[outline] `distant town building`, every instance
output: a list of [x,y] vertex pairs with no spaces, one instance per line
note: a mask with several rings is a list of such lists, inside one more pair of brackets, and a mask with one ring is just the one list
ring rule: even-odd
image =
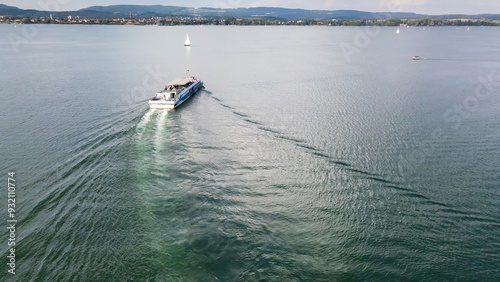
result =
[[133,23],[135,21],[133,16],[133,12],[131,10],[130,12],[130,16],[127,18],[123,18],[123,21],[126,21],[128,23]]

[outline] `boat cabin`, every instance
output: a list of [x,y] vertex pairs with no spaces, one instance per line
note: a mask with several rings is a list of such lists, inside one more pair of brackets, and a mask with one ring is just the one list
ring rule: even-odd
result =
[[153,99],[154,100],[162,100],[173,101],[179,98],[179,93],[186,89],[187,88],[194,83],[193,78],[178,78],[168,83],[163,90],[159,91]]
[[190,86],[193,82],[192,78],[179,78],[170,82],[165,86],[165,90],[182,90]]

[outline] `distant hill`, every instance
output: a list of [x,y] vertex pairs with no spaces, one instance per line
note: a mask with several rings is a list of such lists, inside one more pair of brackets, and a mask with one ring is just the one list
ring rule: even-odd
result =
[[132,10],[134,17],[145,17],[145,15],[149,15],[149,17],[152,15],[160,16],[181,15],[191,15],[187,12],[191,8],[171,6],[155,5],[113,5],[111,6],[93,6],[83,9],[79,10],[79,12],[99,12],[110,15],[112,17],[128,17]]
[[93,6],[79,11],[97,11],[123,17],[127,17],[131,10],[136,17],[144,17],[144,15],[171,16],[188,16],[211,17],[226,17],[249,18],[273,18],[286,20],[303,19],[316,19],[320,20],[333,19],[351,19],[355,20],[368,19],[377,19],[390,17],[393,18],[414,18],[419,15],[412,13],[375,13],[351,10],[338,10],[334,11],[316,10],[293,9],[283,8],[263,7],[247,8],[225,9],[209,8],[205,7],[199,8],[153,5],[114,5],[110,6]]
[[448,15],[434,16],[411,13],[398,13],[378,12],[374,13],[370,12],[351,10],[311,10],[265,7],[245,8],[227,9],[209,8],[205,7],[201,8],[197,8],[157,5],[122,5],[100,6],[93,6],[76,11],[56,12],[41,11],[30,9],[26,10],[15,7],[0,4],[0,15],[9,16],[29,16],[42,17],[51,14],[55,17],[67,17],[68,15],[92,18],[124,18],[129,17],[131,10],[135,18],[149,18],[155,16],[161,17],[170,16],[205,17],[211,17],[226,18],[230,17],[243,18],[273,19],[286,20],[309,19],[323,20],[340,19],[362,20],[379,19],[420,19],[424,18],[441,19],[471,19],[500,20],[500,15],[496,14],[468,15]]
[[474,19],[492,21],[500,21],[500,14],[483,14],[475,15],[455,14],[450,14],[448,15],[427,16],[428,18],[437,19],[447,20],[452,19]]
[[40,12],[36,10],[26,10],[20,9],[16,7],[4,5],[5,4],[0,4],[0,15],[19,16],[23,16],[38,13],[36,12]]

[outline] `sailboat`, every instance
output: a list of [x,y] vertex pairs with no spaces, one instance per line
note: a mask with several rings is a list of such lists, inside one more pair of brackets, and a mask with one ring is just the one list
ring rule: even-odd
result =
[[468,25],[467,30],[470,30],[470,27]]
[[396,34],[399,34],[400,32],[399,26],[397,30],[396,29]]
[[184,45],[185,46],[190,46],[191,45],[189,36],[190,35],[186,34],[186,39]]

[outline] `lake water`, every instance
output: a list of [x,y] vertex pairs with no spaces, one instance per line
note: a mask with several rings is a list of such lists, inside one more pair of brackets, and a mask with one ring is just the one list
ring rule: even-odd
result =
[[[403,28],[398,35],[393,28],[335,27],[248,27],[202,26],[181,27],[50,25],[0,25],[0,143],[2,182],[6,188],[8,171],[16,172],[16,275],[7,274],[7,191],[0,193],[2,276],[13,281],[126,281],[242,281],[423,280],[500,280],[500,28]],[[204,81],[206,87],[180,107],[170,111],[150,111],[146,101],[172,79],[184,76],[186,69]],[[191,37],[191,48],[182,46],[186,32]],[[418,54],[421,61],[411,61]]]

